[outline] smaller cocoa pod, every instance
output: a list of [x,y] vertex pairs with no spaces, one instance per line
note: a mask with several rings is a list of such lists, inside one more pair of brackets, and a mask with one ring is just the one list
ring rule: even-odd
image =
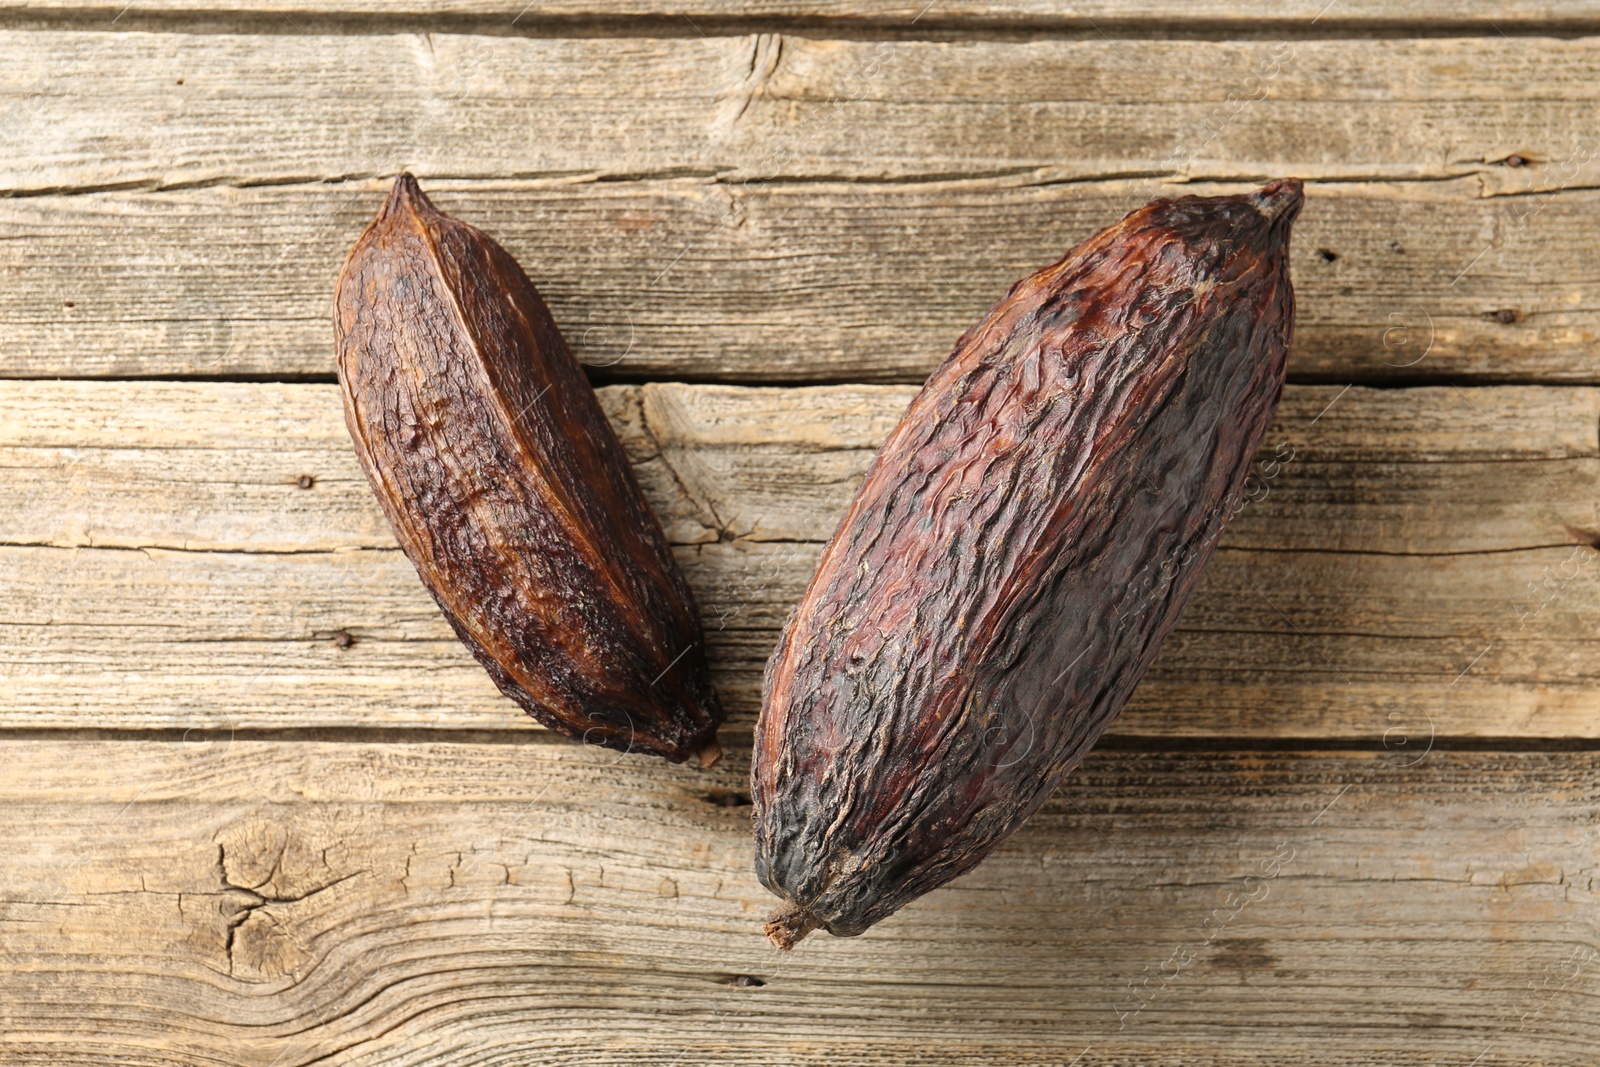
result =
[[696,753],[707,766],[720,754],[715,738],[722,715],[705,663],[703,638],[690,591],[598,400],[532,283],[509,254],[485,234],[436,210],[409,174],[401,174],[383,208],[350,253],[337,286],[335,328],[347,424],[361,462],[400,544],[453,628],[503,692],[552,730],[610,748],[653,753],[677,763]]

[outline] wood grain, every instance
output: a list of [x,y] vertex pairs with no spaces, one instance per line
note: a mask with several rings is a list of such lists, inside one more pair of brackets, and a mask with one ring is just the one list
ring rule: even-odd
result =
[[[440,207],[489,231],[516,255],[542,289],[569,341],[597,377],[794,381],[841,380],[918,383],[1012,283],[1152,196],[1235,190],[1241,186],[1130,181],[1037,185],[1024,179],[873,185],[680,180],[637,182],[428,182]],[[386,181],[0,199],[0,300],[0,377],[331,374],[330,292],[339,264],[388,191]],[[1332,380],[1600,380],[1592,352],[1600,340],[1593,247],[1600,243],[1600,192],[1486,197],[1477,178],[1421,184],[1335,183],[1313,186],[1291,250],[1300,313],[1290,373]]]
[[[1536,63],[1525,45],[1501,36],[1318,41],[1062,40],[924,42],[827,40],[770,34],[723,37],[565,39],[443,34],[242,34],[102,33],[53,31],[0,31],[0,192],[12,195],[125,187],[336,180],[412,169],[422,178],[717,176],[725,180],[954,178],[1034,172],[1054,182],[1132,176],[1235,180],[1292,174],[1307,179],[1431,180],[1480,173],[1489,187],[1521,190],[1584,186],[1600,168],[1591,146],[1598,39],[1540,39]],[[1544,164],[1520,169],[1496,165],[1515,153]]]
[[[0,408],[13,414],[0,444],[0,493],[13,502],[0,533],[0,587],[9,591],[0,647],[7,683],[0,725],[50,727],[372,726],[523,729],[525,723],[459,646],[391,539],[348,449],[334,386],[230,383],[9,382],[0,387]],[[1597,737],[1594,618],[1600,606],[1592,531],[1600,527],[1600,389],[1546,387],[1389,390],[1292,387],[1257,465],[1257,479],[1183,623],[1116,728],[1126,736],[1359,737]],[[717,681],[739,724],[752,721],[764,659],[875,448],[911,396],[909,388],[861,386],[785,389],[655,384],[604,388],[601,395],[690,577],[704,617]],[[1139,589],[1117,611],[1139,611]]]
[[[1595,369],[1600,3],[1220,0],[692,0],[349,0],[0,0],[0,379],[0,414],[0,1063],[172,1067],[863,1064],[1527,1067],[1600,1061],[1595,828],[1599,824],[1600,372]],[[1292,365],[1291,386],[1252,490],[1192,608],[1114,732],[1042,812],[986,864],[852,942],[816,938],[780,959],[758,932],[772,901],[750,873],[748,747],[762,663],[865,465],[924,375],[1011,282],[1151,196],[1227,190],[1288,172],[1313,181],[1293,253],[1302,314]],[[719,683],[734,711],[723,764],[708,773],[571,745],[541,731],[498,693],[450,632],[390,537],[352,455],[331,385],[332,362],[329,305],[337,267],[401,167],[522,259],[597,380],[606,406],[701,598]],[[783,389],[684,383],[824,383]]]
[[502,745],[247,742],[218,734],[184,742],[7,742],[0,745],[0,828],[9,844],[0,866],[1,993],[11,1062],[456,1065],[501,1063],[1008,1064],[1172,1062],[1223,1064],[1473,1063],[1587,1062],[1600,1048],[1592,1002],[1600,992],[1593,839],[1600,765],[1594,753],[1429,753],[1418,763],[1379,753],[1095,752],[1042,812],[981,867],[854,940],[818,938],[783,958],[762,942],[758,922],[772,901],[751,874],[747,808],[737,807],[749,772],[739,751],[710,775],[556,742]]

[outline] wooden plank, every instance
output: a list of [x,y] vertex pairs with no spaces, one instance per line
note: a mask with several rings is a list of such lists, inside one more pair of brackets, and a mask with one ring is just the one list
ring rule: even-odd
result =
[[[11,545],[236,551],[331,552],[396,546],[350,447],[337,386],[315,384],[177,382],[0,381],[0,491],[9,505],[0,515],[0,542]],[[1570,543],[1569,525],[1600,528],[1600,388],[1526,387],[1376,389],[1290,385],[1257,466],[1258,476],[1223,542],[1231,547],[1401,555],[1498,553]],[[826,541],[872,456],[917,390],[905,386],[747,387],[654,383],[603,387],[597,391],[674,543]]]
[[345,24],[365,15],[391,26],[400,19],[422,20],[431,25],[538,32],[597,23],[616,32],[640,21],[657,33],[694,33],[735,22],[833,22],[833,32],[878,28],[921,31],[1022,28],[1081,34],[1189,31],[1244,38],[1270,32],[1306,33],[1454,28],[1462,34],[1583,31],[1600,19],[1600,6],[1590,0],[1504,0],[1481,10],[1444,0],[1340,0],[1332,5],[1325,0],[1242,0],[1236,3],[1204,0],[940,0],[934,3],[866,3],[861,0],[700,0],[682,5],[636,0],[536,0],[531,4],[494,0],[342,0],[336,7],[320,0],[143,0],[134,7],[81,0],[16,0],[0,10],[8,24],[29,24],[54,16],[90,26],[103,22],[124,29],[169,25],[175,20],[233,15],[293,21],[295,27],[332,15]]
[[[130,34],[50,30],[0,32],[0,191],[14,195],[141,185],[263,184],[389,174],[408,166],[425,178],[716,176],[731,180],[948,178],[1032,172],[1053,181],[1168,175],[1223,180],[1291,173],[1307,179],[1433,179],[1480,173],[1490,186],[1523,190],[1590,185],[1599,164],[1586,149],[1596,95],[1597,39],[1514,41],[1503,36],[1286,42],[1185,40],[839,41],[766,34],[720,37],[572,39],[439,34]],[[1545,165],[1512,169],[1494,164],[1515,153]]]
[[[530,726],[461,648],[398,553],[192,553],[0,548],[0,578],[8,591],[7,622],[0,626],[5,725],[24,727],[387,727],[521,729]],[[1596,667],[1594,567],[1588,556],[1564,547],[1476,557],[1416,558],[1222,550],[1187,617],[1114,729],[1122,735],[1377,738],[1386,736],[1593,737]],[[686,548],[679,552],[706,619],[713,676],[736,725],[752,723],[758,705],[761,668],[814,563],[818,546],[752,544]]]
[[1592,1001],[1600,993],[1593,841],[1600,763],[1594,753],[1430,753],[1412,766],[1381,753],[1095,752],[1043,812],[980,867],[850,942],[818,936],[783,958],[761,940],[758,921],[773,902],[751,873],[748,808],[723,806],[747,787],[743,752],[709,774],[556,742],[503,745],[249,742],[220,735],[186,743],[19,741],[2,743],[0,905],[7,1057],[32,1063],[419,1063],[1024,1064],[1070,1063],[1365,1064],[1407,1055],[1428,1064],[1588,1062],[1600,1047]]
[[[6,686],[0,725],[515,727],[523,721],[460,647],[396,549],[348,450],[334,386],[284,384],[13,382],[0,386],[0,408],[14,414],[0,441],[0,494],[14,504],[0,521],[0,583],[10,599],[0,642]],[[1591,531],[1600,529],[1600,389],[1549,387],[1389,390],[1291,387],[1242,509],[1181,628],[1117,726],[1122,735],[1363,738],[1441,736],[1596,737],[1595,617],[1600,601]],[[718,683],[739,724],[752,721],[764,659],[875,448],[913,392],[903,387],[846,386],[790,390],[655,384],[604,388],[601,395],[678,550],[701,606]],[[1144,593],[1135,588],[1113,614],[1131,619]]]
[[[579,357],[600,377],[919,382],[1009,285],[1151,196],[1241,189],[1134,181],[1039,186],[999,180],[881,185],[736,183],[685,179],[643,182],[429,182],[439,204],[495,234],[532,272]],[[0,377],[331,374],[330,290],[343,256],[379,205],[388,181],[240,189],[222,188],[0,199]],[[1334,380],[1600,380],[1592,352],[1600,340],[1593,247],[1600,243],[1600,192],[1484,197],[1477,178],[1415,185],[1336,183],[1313,186],[1292,249],[1299,310],[1291,372]]]

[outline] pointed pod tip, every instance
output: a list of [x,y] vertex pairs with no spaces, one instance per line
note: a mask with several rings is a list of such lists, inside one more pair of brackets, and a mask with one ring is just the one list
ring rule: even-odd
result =
[[1290,223],[1297,216],[1304,202],[1303,182],[1296,178],[1282,178],[1269,183],[1251,195],[1257,210],[1272,222]]
[[380,217],[402,212],[411,215],[438,214],[437,210],[423,192],[414,176],[408,172],[402,171],[397,177],[381,212]]
[[763,925],[763,932],[771,943],[783,952],[791,951],[796,944],[821,925],[818,919],[804,908],[792,902],[787,902],[771,914]]

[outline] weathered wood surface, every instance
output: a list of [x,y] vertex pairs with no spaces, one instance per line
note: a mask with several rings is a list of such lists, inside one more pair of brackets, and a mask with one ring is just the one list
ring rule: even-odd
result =
[[[0,517],[0,585],[9,596],[0,642],[6,684],[0,726],[217,726],[521,728],[525,723],[456,641],[395,545],[352,458],[334,386],[228,383],[9,382],[0,387],[0,493],[11,505]],[[1544,387],[1393,389],[1291,387],[1238,517],[1184,622],[1116,728],[1127,736],[1343,737],[1600,737],[1595,617],[1600,607],[1594,540],[1600,527],[1600,389]],[[717,679],[740,724],[755,713],[762,663],[876,446],[910,398],[911,388],[859,386],[780,389],[658,384],[604,388],[601,393],[699,596]],[[1142,593],[1134,589],[1118,611],[1132,617]]]
[[[1515,190],[1584,186],[1600,168],[1590,148],[1600,39],[1514,41],[1501,36],[1317,41],[837,41],[771,34],[661,39],[565,39],[439,34],[191,34],[0,31],[0,192],[16,195],[142,185],[263,184],[389,174],[406,165],[425,178],[719,176],[727,180],[952,178],[1033,172],[1054,181],[1136,176],[1237,180],[1291,173],[1306,179],[1429,180],[1481,173],[1488,188]],[[1514,153],[1543,163],[1529,168],[1496,165]]]
[[468,25],[487,31],[547,32],[595,27],[613,32],[698,34],[733,22],[824,23],[829,31],[840,32],[881,27],[924,33],[1012,28],[1086,34],[1187,32],[1246,38],[1276,32],[1428,31],[1483,35],[1536,32],[1584,32],[1600,21],[1600,5],[1591,0],[1499,0],[1491,6],[1442,0],[1088,0],[915,0],[911,3],[877,3],[866,0],[698,0],[685,4],[632,0],[346,0],[333,9],[318,0],[141,0],[135,5],[78,0],[15,0],[0,9],[0,17],[13,26],[55,16],[89,26],[104,24],[127,30],[200,20],[208,16],[259,16],[261,32],[284,32],[285,19],[293,26],[330,21],[381,27],[405,19],[452,27]]
[[[0,514],[0,541],[8,545],[279,552],[390,548],[395,545],[351,449],[336,385],[283,383],[0,381],[0,477],[7,506]],[[1410,388],[1406,389],[1290,385],[1247,492],[1252,501],[1236,515],[1223,543],[1240,548],[1428,556],[1505,553],[1572,543],[1571,526],[1600,529],[1600,389],[1569,387]],[[832,532],[873,452],[917,391],[905,386],[744,387],[653,383],[602,387],[598,393],[673,543],[824,541]]]
[[782,958],[761,939],[758,922],[772,902],[749,870],[748,808],[736,807],[748,768],[739,752],[711,774],[535,739],[519,745],[250,742],[222,735],[182,743],[13,741],[0,744],[0,826],[8,845],[0,877],[1,993],[7,1062],[231,1065],[579,1063],[700,1064],[1122,1064],[1178,1061],[1193,1064],[1518,1064],[1591,1062],[1600,1052],[1594,829],[1600,813],[1595,753],[1314,753],[1094,752],[1054,800],[984,865],[852,941],[818,936]]
[[[1445,1065],[1574,1064],[1600,1060],[1599,758],[1600,322],[1595,317],[1600,3],[1160,0],[738,0],[352,0],[335,8],[318,0],[0,1],[0,379],[0,399],[0,1063],[156,1065],[523,1064]],[[746,762],[761,665],[869,457],[927,371],[1011,282],[1150,196],[1226,190],[1288,172],[1313,180],[1295,246],[1300,333],[1289,393],[1251,490],[1194,605],[1116,730],[1042,813],[982,867],[852,942],[819,937],[780,958],[757,929],[772,902],[750,873]],[[700,596],[719,684],[733,709],[724,763],[709,773],[583,748],[543,733],[499,695],[439,617],[373,506],[329,384],[80,380],[174,377],[282,379],[332,373],[328,299],[340,261],[402,166],[418,172],[442,205],[495,234],[528,266],[597,379],[607,406]],[[781,390],[658,381],[856,383]]]
[[[1152,196],[1235,190],[1238,186],[1127,181],[1040,185],[1035,175],[1001,179],[893,184],[733,182],[700,178],[654,181],[428,182],[438,204],[494,234],[521,260],[543,290],[575,350],[598,377],[919,382],[1010,284]],[[113,192],[0,199],[0,376],[325,375],[332,371],[331,290],[338,267],[387,191],[388,179],[327,185]],[[1419,183],[1340,182],[1314,186],[1293,243],[1294,275],[1300,310],[1290,372],[1333,380],[1600,380],[1595,248],[1600,245],[1600,192],[1494,197],[1482,174],[1448,181]]]

